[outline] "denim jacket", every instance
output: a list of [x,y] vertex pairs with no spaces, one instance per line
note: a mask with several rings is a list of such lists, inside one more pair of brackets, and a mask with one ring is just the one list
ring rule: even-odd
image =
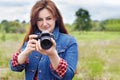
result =
[[[59,32],[59,28],[55,28],[55,31],[54,29],[53,34],[55,38],[56,44],[56,48],[59,56],[65,60],[67,62],[68,66],[67,70],[64,76],[63,77],[62,79],[58,74],[57,76],[57,73],[55,71],[50,68],[50,64],[51,64],[48,56],[40,54],[39,52],[35,51],[34,51],[28,56],[29,62],[28,64],[24,64],[13,67],[12,64],[11,60],[10,63],[10,67],[12,71],[15,71],[20,72],[24,70],[25,68],[25,80],[33,80],[36,70],[38,73],[38,80],[72,80],[73,76],[74,78],[74,73],[76,69],[78,58],[78,46],[76,41],[72,36],[65,34]],[[27,44],[27,41],[22,48],[22,50],[24,50]]]

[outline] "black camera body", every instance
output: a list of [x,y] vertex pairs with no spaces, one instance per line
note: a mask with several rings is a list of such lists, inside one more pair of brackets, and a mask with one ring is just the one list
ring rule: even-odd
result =
[[38,38],[37,36],[36,40],[40,39],[40,42],[42,49],[48,50],[47,49],[51,48],[52,44],[53,45],[51,41],[51,38],[55,39],[54,38],[53,34],[52,34],[47,31],[43,31],[42,33],[38,34]]

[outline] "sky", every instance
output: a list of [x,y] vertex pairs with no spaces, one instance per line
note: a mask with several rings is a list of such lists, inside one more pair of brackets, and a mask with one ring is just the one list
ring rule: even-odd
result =
[[[75,12],[80,8],[82,8],[88,11],[90,15],[90,18],[93,20],[102,20],[114,18],[120,18],[120,1],[118,0],[53,0],[59,9],[63,17],[64,22],[67,23],[72,24],[75,20],[76,19]],[[18,19],[20,21],[26,20],[24,21],[29,22],[30,12],[32,7],[36,2],[38,0],[0,0],[0,21],[4,20],[8,20],[8,21],[12,20],[16,20]]]

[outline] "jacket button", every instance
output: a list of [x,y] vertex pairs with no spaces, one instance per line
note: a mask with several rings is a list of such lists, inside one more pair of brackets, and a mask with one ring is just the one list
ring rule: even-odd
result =
[[39,74],[40,73],[43,71],[39,70]]
[[43,56],[41,59],[42,60],[44,60]]
[[33,56],[38,59],[40,57],[37,56]]
[[35,71],[36,70],[32,70],[30,71],[34,73]]

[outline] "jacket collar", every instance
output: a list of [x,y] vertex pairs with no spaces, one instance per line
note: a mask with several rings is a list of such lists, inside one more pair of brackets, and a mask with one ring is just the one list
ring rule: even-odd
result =
[[53,34],[56,41],[57,40],[59,36],[59,27],[55,27],[54,32],[53,30]]

